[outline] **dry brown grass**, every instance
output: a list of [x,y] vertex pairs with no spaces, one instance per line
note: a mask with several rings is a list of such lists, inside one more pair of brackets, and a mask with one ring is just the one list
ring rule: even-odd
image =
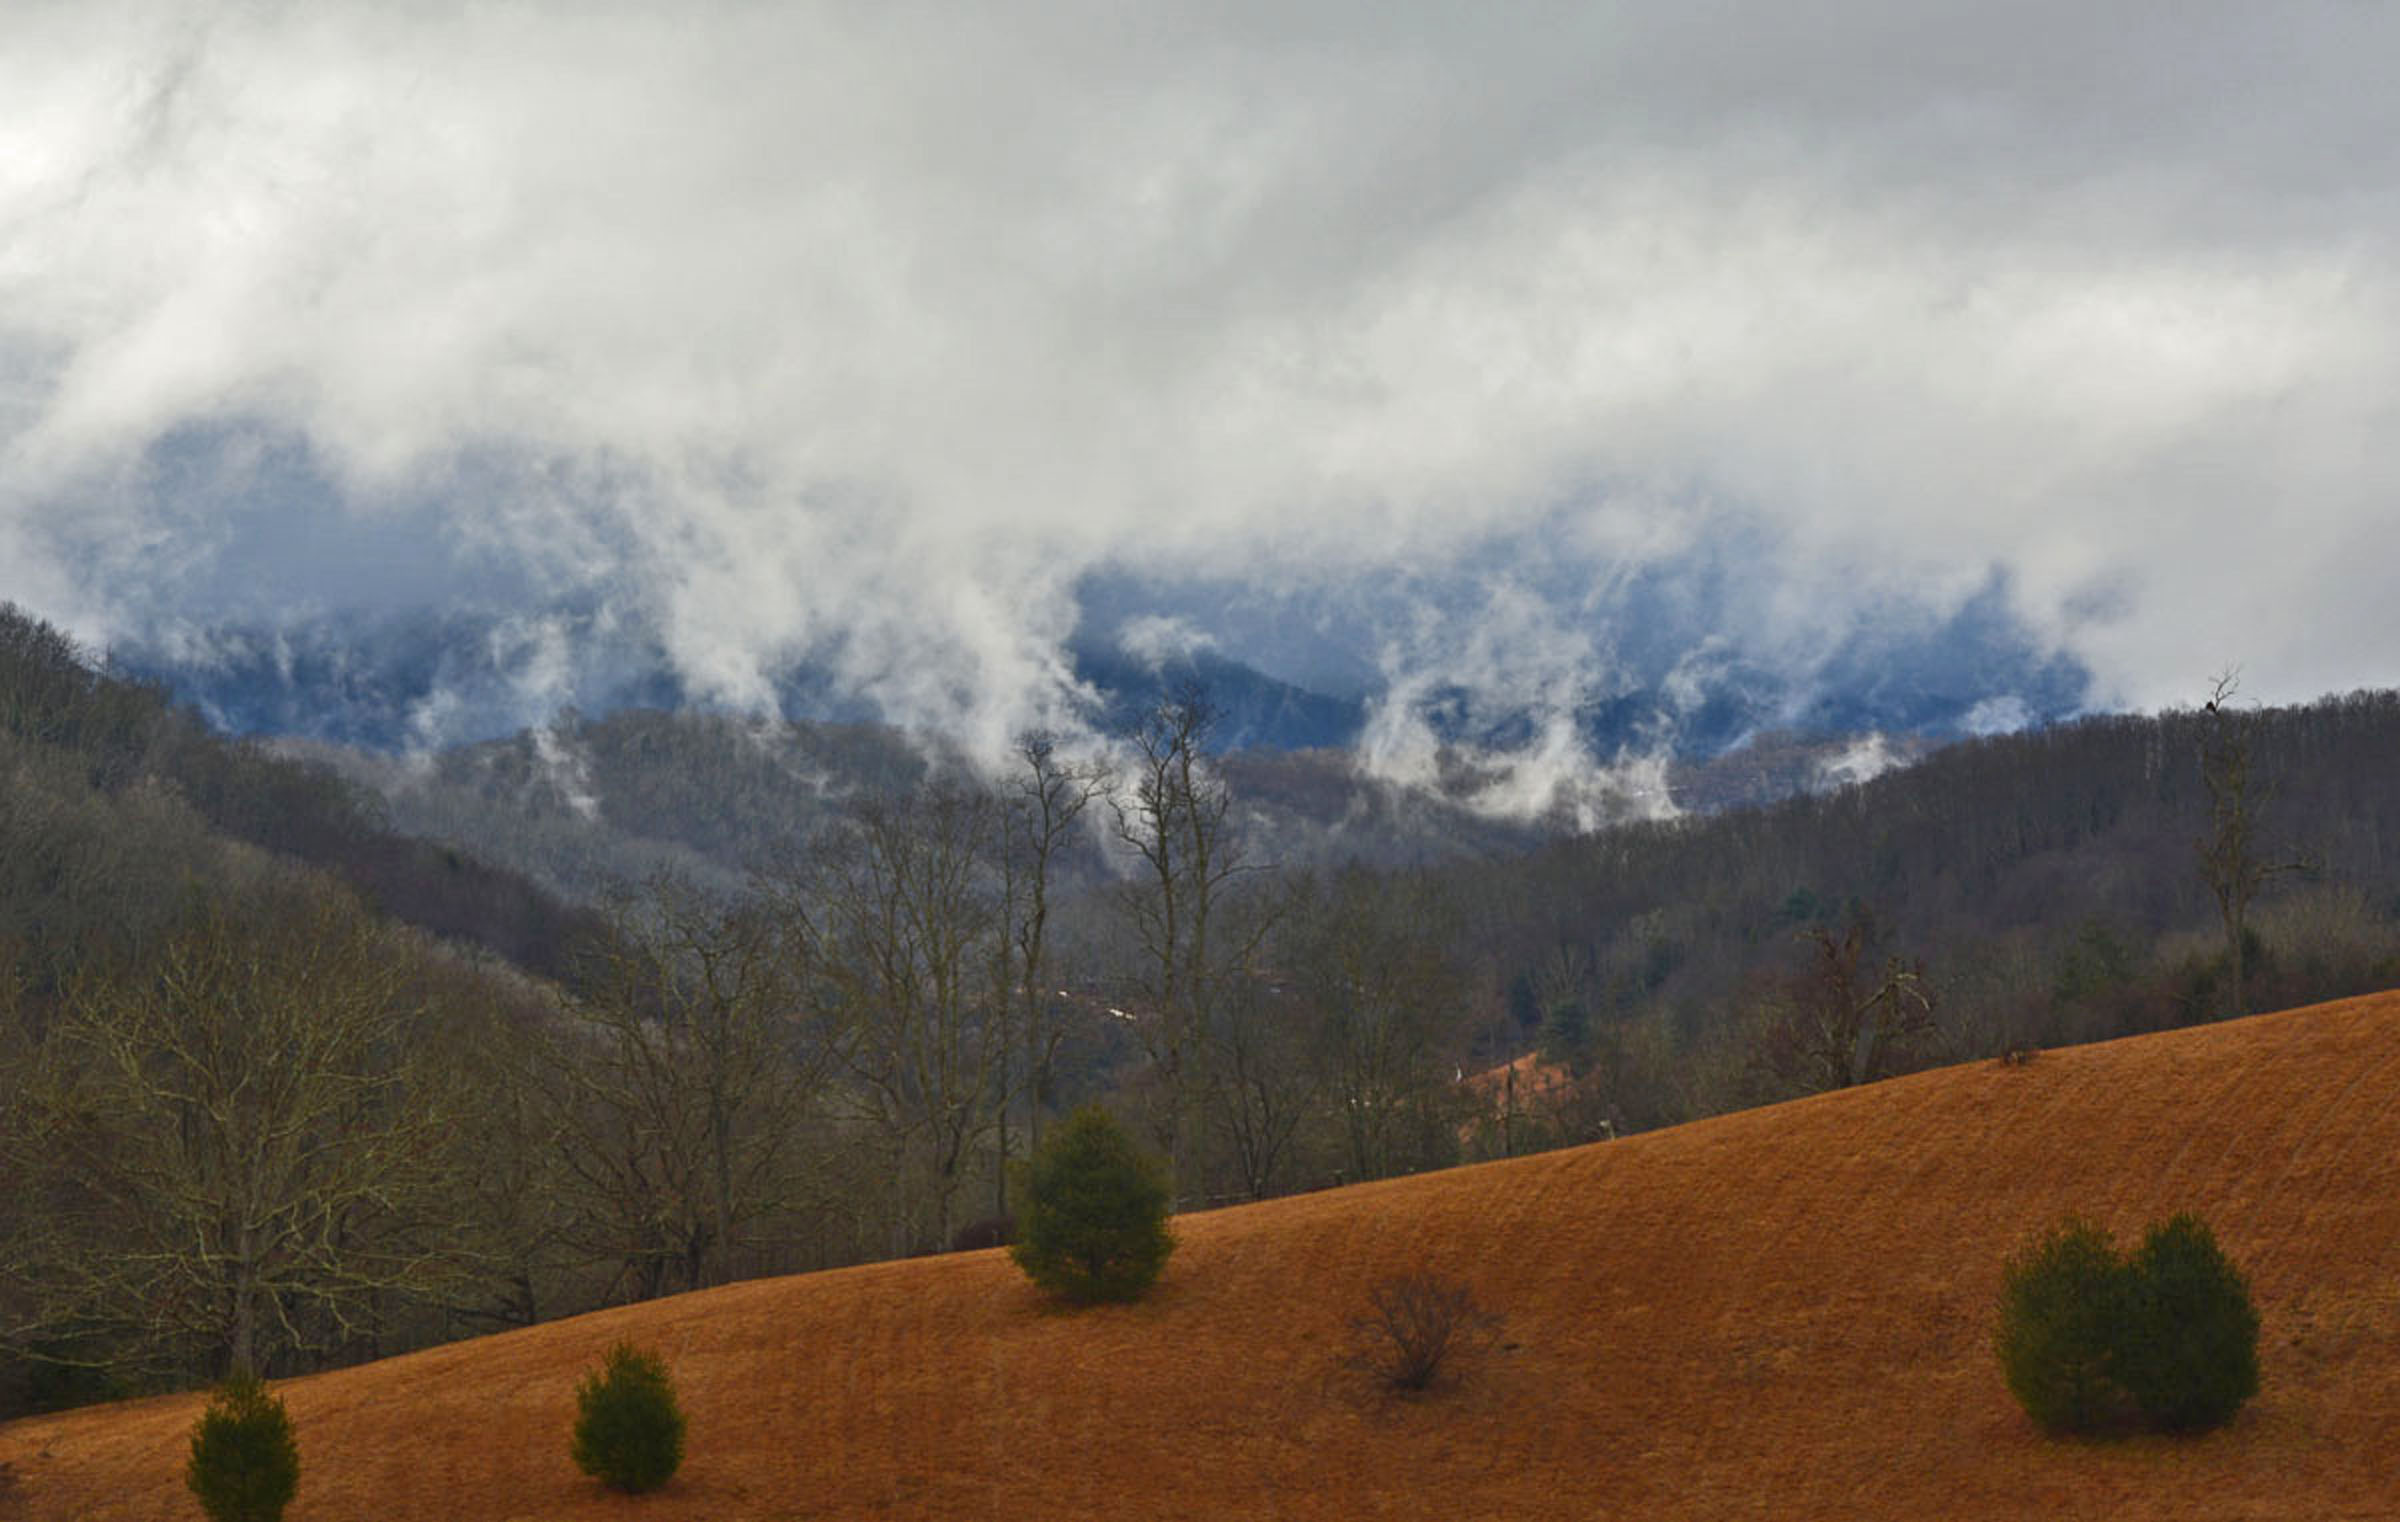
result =
[[[576,1319],[284,1384],[306,1463],[293,1520],[900,1518],[1889,1517],[2359,1518],[2400,1513],[2400,993],[2196,1030],[1957,1068],[1599,1146],[1187,1218],[1162,1286],[1143,1304],[1065,1314],[1044,1304],[997,1251],[756,1283]],[[2265,1321],[2262,1394],[2221,1434],[2093,1445],[2041,1440],[2007,1397],[1988,1345],[2004,1254],[2072,1207],[2125,1235],[2178,1208],[2199,1210],[2250,1275]],[[179,1396],[0,1427],[0,1463],[16,1467],[16,1512],[29,1519],[190,1517],[180,1462],[197,1398]],[[1462,1385],[1414,1402],[1387,1395],[1342,1362],[1346,1326],[1375,1280],[1419,1266],[1469,1279],[1509,1336]],[[659,1348],[672,1360],[692,1425],[686,1465],[664,1492],[634,1501],[605,1494],[566,1458],[575,1378],[621,1336]]]

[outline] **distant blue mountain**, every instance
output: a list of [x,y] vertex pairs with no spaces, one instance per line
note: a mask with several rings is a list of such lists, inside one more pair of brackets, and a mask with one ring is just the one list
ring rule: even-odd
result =
[[1225,750],[1339,748],[1355,742],[1366,720],[1363,701],[1315,692],[1272,678],[1252,667],[1204,650],[1150,664],[1114,648],[1079,648],[1073,651],[1076,676],[1102,695],[1102,708],[1093,718],[1098,726],[1119,731],[1130,728],[1145,711],[1195,682],[1220,712],[1215,744]]
[[[328,620],[289,628],[225,627],[169,645],[127,643],[112,652],[112,666],[122,674],[160,683],[223,730],[237,734],[294,736],[385,751],[496,738],[540,722],[561,706],[594,716],[626,708],[675,709],[700,706],[656,645],[601,633],[581,620],[569,620],[574,662],[565,674],[547,670],[539,687],[505,660],[504,622],[490,615],[421,613],[366,619]],[[1151,665],[1108,645],[1073,650],[1075,675],[1102,696],[1094,724],[1119,729],[1187,682],[1199,681],[1224,713],[1218,740],[1225,748],[1281,750],[1344,746],[1357,737],[1365,715],[1362,701],[1312,692],[1206,650]],[[778,695],[787,718],[860,721],[878,717],[871,705],[843,692],[823,669],[805,665],[783,674]]]
[[[1064,655],[1096,700],[1092,723],[1115,728],[1185,680],[1203,681],[1225,713],[1220,740],[1230,748],[1281,750],[1347,745],[1400,692],[1437,739],[1504,750],[1535,740],[1565,718],[1603,758],[1626,746],[1706,758],[1764,731],[1883,732],[1937,738],[2045,722],[2083,710],[2089,675],[2073,658],[2047,650],[2017,616],[2005,573],[1995,568],[1965,603],[1939,606],[1833,571],[1765,518],[1712,507],[1672,553],[1617,555],[1590,546],[1577,500],[1424,564],[1370,552],[1338,571],[1296,564],[1255,567],[1256,574],[1168,575],[1112,563],[1084,571],[1073,587],[1077,618]],[[111,652],[120,670],[159,681],[231,732],[305,737],[392,751],[507,735],[570,707],[588,715],[701,706],[654,631],[595,588],[562,603],[513,558],[480,554],[444,527],[459,500],[510,490],[511,462],[467,458],[438,482],[358,516],[325,511],[339,488],[301,439],[254,426],[208,425],[181,431],[152,450],[146,488],[188,515],[224,525],[221,544],[145,589],[162,625]],[[879,712],[829,666],[800,662],[776,674],[776,699],[787,718],[873,720]],[[1819,648],[1794,648],[1793,625],[1820,625]],[[210,625],[174,622],[207,608]],[[1816,618],[1787,616],[1794,597]]]
[[[229,732],[302,737],[388,751],[505,736],[569,707],[586,714],[700,706],[653,635],[592,610],[359,612],[274,626],[258,623],[193,631],[112,651],[118,670],[161,683]],[[2081,711],[2090,679],[2071,657],[2044,653],[2010,614],[2005,587],[1996,582],[1949,616],[1866,623],[1811,661],[1774,663],[1712,640],[1692,585],[1636,582],[1618,590],[1607,678],[1586,683],[1569,716],[1595,755],[1663,748],[1688,759],[1717,755],[1769,729],[1841,734],[1875,731],[1938,738],[2042,723]],[[1095,577],[1081,589],[1085,615],[1067,650],[1077,678],[1098,696],[1094,725],[1121,729],[1162,697],[1196,680],[1221,708],[1219,744],[1234,751],[1344,747],[1357,739],[1387,690],[1374,662],[1376,619],[1395,616],[1378,598],[1460,596],[1455,587],[1385,586],[1314,600],[1201,583],[1164,586]],[[1555,718],[1459,680],[1413,686],[1417,714],[1439,740],[1505,750],[1531,743]],[[789,719],[874,720],[877,711],[822,668],[802,663],[779,678],[778,701]],[[1473,607],[1461,600],[1439,613],[1472,633]]]
[[279,627],[250,624],[180,632],[173,641],[120,643],[109,652],[113,670],[161,684],[220,729],[234,734],[295,736],[386,751],[489,738],[514,732],[566,705],[600,713],[628,707],[680,708],[690,696],[656,643],[602,633],[589,615],[558,615],[567,636],[556,643],[571,654],[564,674],[541,671],[511,636],[513,621],[491,613],[418,611],[340,616]]

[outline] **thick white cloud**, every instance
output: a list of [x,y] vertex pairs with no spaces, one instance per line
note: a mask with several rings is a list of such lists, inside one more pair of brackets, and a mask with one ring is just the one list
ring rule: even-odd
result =
[[1528,534],[1587,571],[1588,595],[1528,610],[1500,577],[1485,620],[1391,631],[1397,684],[1468,670],[1566,702],[1605,684],[1612,579],[1688,549],[1732,515],[1764,533],[1722,639],[1800,665],[1894,599],[1954,607],[2003,571],[2023,618],[2093,667],[2103,702],[2187,700],[2230,659],[2266,699],[2394,680],[2400,613],[2382,570],[2399,561],[2400,117],[2383,72],[2400,50],[2400,11],[2373,5],[1419,6],[1312,1],[1235,6],[20,4],[0,74],[0,591],[102,636],[208,607],[159,604],[232,543],[270,553],[157,482],[161,443],[210,426],[304,442],[344,523],[421,515],[463,561],[515,565],[538,590],[596,595],[657,626],[687,680],[740,702],[803,654],[899,716],[989,739],[1061,700],[1073,579],[1094,565],[1294,584],[1424,570]]

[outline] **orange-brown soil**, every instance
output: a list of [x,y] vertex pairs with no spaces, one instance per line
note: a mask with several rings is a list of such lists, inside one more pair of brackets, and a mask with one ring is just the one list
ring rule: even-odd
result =
[[[2400,1513],[2400,993],[2187,1031],[1957,1068],[1597,1146],[1189,1217],[1162,1285],[1140,1305],[1066,1313],[1043,1302],[999,1252],[746,1283],[283,1383],[306,1465],[293,1522],[339,1519],[1156,1518],[2362,1518]],[[2039,1438],[2005,1393],[1989,1345],[2003,1257],[2070,1209],[2126,1234],[2181,1208],[2201,1211],[2251,1277],[2264,1320],[2262,1393],[2226,1431],[2197,1439],[2062,1443]],[[198,1397],[170,1397],[0,1427],[17,1513],[32,1520],[195,1517],[179,1473]],[[1340,1362],[1346,1324],[1374,1279],[1419,1265],[1465,1276],[1507,1319],[1505,1341],[1456,1384],[1415,1400],[1387,1396]],[[577,1376],[623,1336],[670,1359],[692,1420],[686,1467],[666,1491],[638,1500],[607,1495],[571,1467],[564,1444]]]

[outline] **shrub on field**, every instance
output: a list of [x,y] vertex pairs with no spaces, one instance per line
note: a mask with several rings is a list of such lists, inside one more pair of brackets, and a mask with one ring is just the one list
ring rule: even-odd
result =
[[2188,1432],[2223,1425],[2258,1388],[2258,1318],[2243,1277],[2217,1246],[2206,1224],[2186,1213],[2153,1226],[2131,1259],[2120,1254],[2105,1231],[2071,1217],[2008,1262],[1995,1345],[2009,1389],[2037,1425],[2054,1434],[2091,1434],[2141,1421],[2162,1430]]
[[282,1400],[269,1394],[257,1377],[241,1372],[220,1386],[192,1430],[185,1482],[211,1522],[278,1522],[296,1491],[300,1467],[296,1439]]
[[1107,1113],[1095,1106],[1078,1110],[1050,1134],[1025,1171],[1012,1258],[1040,1287],[1076,1303],[1136,1300],[1158,1276],[1175,1244],[1167,1226],[1170,1193],[1162,1166],[1142,1152]]
[[1372,1373],[1396,1389],[1413,1392],[1427,1389],[1445,1368],[1486,1349],[1498,1336],[1502,1317],[1478,1304],[1469,1285],[1424,1270],[1381,1279],[1370,1291],[1368,1311],[1353,1319],[1350,1364]]
[[584,1377],[577,1390],[578,1417],[573,1430],[571,1452],[577,1467],[613,1489],[628,1493],[650,1492],[665,1484],[681,1463],[686,1424],[663,1361],[622,1342],[608,1350],[601,1369]]

